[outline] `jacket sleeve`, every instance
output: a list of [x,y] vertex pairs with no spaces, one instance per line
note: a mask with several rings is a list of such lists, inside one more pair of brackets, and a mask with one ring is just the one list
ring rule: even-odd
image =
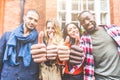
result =
[[6,43],[5,36],[5,32],[0,39],[0,67],[3,61],[3,57],[5,49]]
[[11,32],[6,32],[1,36],[0,41],[0,70],[2,67],[3,62],[4,52],[6,47],[6,43],[9,37],[10,33]]

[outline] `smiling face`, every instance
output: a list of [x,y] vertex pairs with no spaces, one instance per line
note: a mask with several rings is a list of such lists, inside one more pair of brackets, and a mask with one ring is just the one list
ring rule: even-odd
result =
[[25,17],[24,15],[24,24],[27,30],[32,30],[36,27],[38,23],[39,15],[38,13],[32,10],[30,11],[28,11],[26,15]]
[[81,13],[79,17],[81,19],[79,19],[81,24],[87,32],[91,33],[94,32],[94,31],[96,27],[96,23],[94,19],[94,15],[93,17],[92,13],[86,11],[86,12]]
[[79,31],[78,27],[74,24],[69,24],[67,27],[67,34],[72,38],[76,38],[76,36],[79,36]]
[[[45,36],[44,34],[45,43],[49,45],[49,42],[56,45],[60,43],[62,40],[62,36],[60,27],[59,22],[55,19],[53,18],[49,18],[46,22],[46,26],[44,28]],[[61,40],[61,41],[60,42],[60,40]]]
[[55,33],[55,31],[54,24],[52,22],[48,22],[46,28],[47,35],[50,37],[52,34],[52,37]]

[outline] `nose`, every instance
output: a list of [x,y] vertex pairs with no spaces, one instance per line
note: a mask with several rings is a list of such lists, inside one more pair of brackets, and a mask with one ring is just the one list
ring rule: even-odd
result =
[[73,28],[73,32],[75,32],[77,30]]
[[73,28],[72,31],[72,33],[75,33],[76,31],[77,30]]
[[32,23],[30,24],[35,24],[37,22],[33,19],[32,18],[30,22]]
[[85,20],[85,24],[89,24],[90,20]]
[[31,20],[32,25],[34,22],[34,20]]
[[49,28],[48,31],[51,32],[52,30],[53,29]]
[[51,33],[54,31],[52,30],[54,29],[50,28],[47,30]]
[[53,31],[53,29],[51,28],[49,28],[49,31]]

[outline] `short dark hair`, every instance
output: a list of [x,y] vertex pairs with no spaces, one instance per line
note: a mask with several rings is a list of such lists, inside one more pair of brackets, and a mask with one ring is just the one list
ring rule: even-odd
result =
[[89,11],[88,10],[84,10],[86,11],[82,11],[78,16],[78,19],[81,24],[82,22],[82,17],[81,19],[82,14],[87,13],[93,14]]
[[39,12],[37,10],[33,9],[28,9],[25,15],[26,15],[30,12],[35,12],[40,18]]

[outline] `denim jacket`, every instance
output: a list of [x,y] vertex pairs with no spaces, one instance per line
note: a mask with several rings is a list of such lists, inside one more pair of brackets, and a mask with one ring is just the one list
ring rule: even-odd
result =
[[[39,64],[38,64],[34,62],[33,63],[33,58],[30,64],[30,66],[26,67],[24,65],[22,59],[18,58],[17,57],[17,62],[18,60],[20,64],[15,66],[12,66],[7,63],[3,63],[4,51],[5,51],[6,43],[9,38],[11,32],[5,32],[0,39],[0,80],[40,80],[38,79],[39,73]],[[37,39],[36,41],[33,43],[37,43]]]

